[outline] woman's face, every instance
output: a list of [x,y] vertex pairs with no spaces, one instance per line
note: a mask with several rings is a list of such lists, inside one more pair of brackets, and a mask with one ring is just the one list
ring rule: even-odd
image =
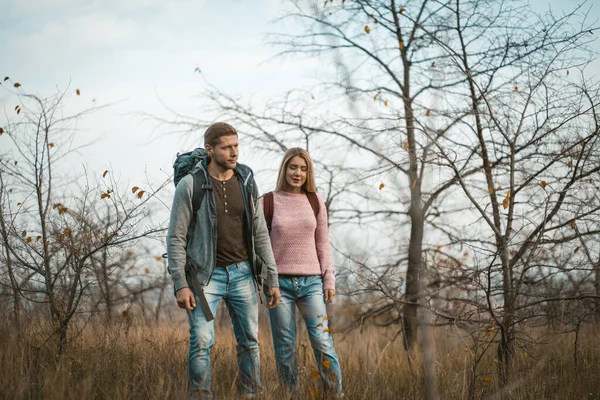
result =
[[298,156],[294,156],[288,163],[286,169],[286,182],[289,188],[296,192],[301,192],[302,187],[306,181],[307,175],[307,171],[308,167],[306,161],[302,157]]

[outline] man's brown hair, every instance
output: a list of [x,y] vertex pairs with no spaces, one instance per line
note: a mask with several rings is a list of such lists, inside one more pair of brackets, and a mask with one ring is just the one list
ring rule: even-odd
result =
[[238,134],[235,128],[234,128],[229,124],[222,122],[218,122],[213,124],[208,127],[204,134],[204,144],[214,147],[219,143],[221,137],[231,135],[236,135]]

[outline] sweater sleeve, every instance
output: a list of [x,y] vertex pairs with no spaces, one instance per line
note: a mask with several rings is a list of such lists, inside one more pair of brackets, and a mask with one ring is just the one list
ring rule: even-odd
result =
[[193,213],[192,204],[193,178],[191,175],[186,175],[179,183],[176,188],[171,210],[169,226],[167,237],[167,248],[169,268],[168,269],[172,277],[175,291],[177,291],[182,288],[188,287],[185,275],[186,255],[186,247],[187,233]]
[[317,192],[317,197],[319,201],[319,212],[317,216],[317,226],[315,234],[315,238],[317,254],[319,261],[324,284],[324,289],[328,290],[329,289],[335,290],[335,276],[333,267],[328,230],[327,211],[325,203],[322,197]]

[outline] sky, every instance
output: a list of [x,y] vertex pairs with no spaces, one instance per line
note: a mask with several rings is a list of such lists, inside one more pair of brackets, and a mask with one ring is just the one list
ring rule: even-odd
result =
[[[201,143],[200,132],[196,140],[169,135],[169,131],[141,118],[140,112],[161,116],[170,116],[166,106],[178,112],[203,119],[209,118],[199,98],[204,86],[204,78],[227,93],[245,95],[257,93],[266,98],[280,94],[291,88],[314,83],[321,67],[315,60],[277,60],[266,62],[277,52],[265,40],[266,32],[280,30],[272,21],[282,14],[287,1],[283,0],[128,0],[0,0],[0,47],[2,51],[0,74],[22,83],[22,90],[44,96],[68,88],[72,96],[70,103],[82,108],[98,105],[112,105],[85,118],[79,124],[81,142],[98,138],[98,143],[81,153],[91,173],[99,174],[110,168],[136,184],[149,172],[151,176],[163,177],[171,173],[171,165],[176,152],[188,150]],[[568,11],[581,2],[572,0],[531,0],[537,10]],[[0,109],[11,111],[14,107],[12,97],[0,90]],[[261,169],[261,161],[254,159],[242,148],[240,161],[249,163],[255,169]],[[600,19],[600,4],[595,0],[589,3],[591,20]],[[259,185],[269,191],[271,182],[258,181]],[[80,89],[82,95],[74,96],[75,89]],[[600,52],[600,42],[594,45]]]

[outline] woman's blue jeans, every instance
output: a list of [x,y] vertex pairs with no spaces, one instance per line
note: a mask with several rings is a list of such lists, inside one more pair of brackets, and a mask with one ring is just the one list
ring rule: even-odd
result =
[[324,292],[322,278],[319,274],[309,276],[279,276],[281,299],[279,305],[269,311],[278,374],[280,381],[292,389],[296,388],[298,379],[297,356],[297,333],[295,311],[297,306],[305,322],[315,357],[319,374],[325,385],[326,390],[338,394],[342,393],[342,375],[338,357],[335,351],[331,334],[329,330],[326,306],[324,300]]

